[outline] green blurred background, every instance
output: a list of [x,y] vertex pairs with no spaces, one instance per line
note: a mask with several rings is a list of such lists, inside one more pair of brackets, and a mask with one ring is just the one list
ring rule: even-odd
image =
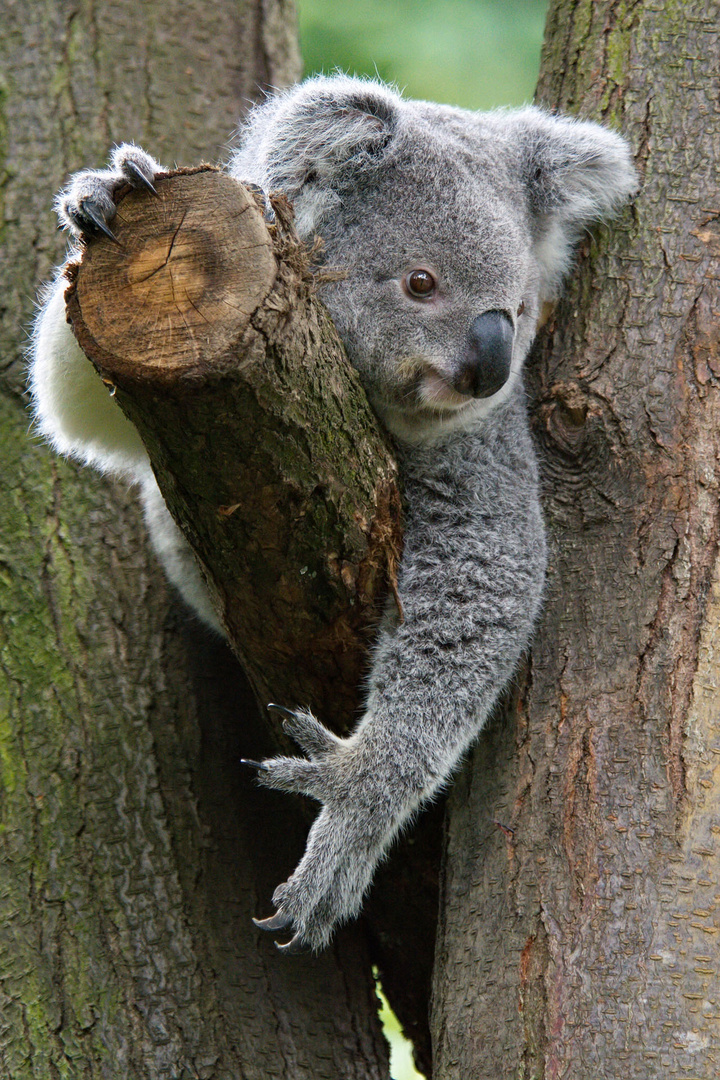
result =
[[[407,96],[480,109],[531,102],[536,87],[547,0],[346,0],[298,0],[301,44],[306,75],[340,69],[348,73],[376,77],[396,84]],[[402,1037],[396,1020],[383,997],[381,1017],[391,1048],[391,1073],[394,1080],[417,1080],[420,1076],[413,1067],[410,1046]]]
[[298,0],[301,44],[307,74],[339,68],[349,73],[373,76],[395,83],[411,97],[440,101],[469,108],[490,108],[502,105],[518,105],[531,101],[536,84],[547,1],[543,0],[368,0]]

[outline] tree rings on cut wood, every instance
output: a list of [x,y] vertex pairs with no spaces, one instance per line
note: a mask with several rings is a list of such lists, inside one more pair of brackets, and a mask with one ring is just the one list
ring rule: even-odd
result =
[[79,264],[69,269],[68,311],[77,339],[144,440],[165,501],[197,555],[219,613],[261,702],[311,705],[328,721],[347,727],[357,710],[357,693],[371,631],[395,573],[401,545],[401,518],[395,461],[326,311],[318,299],[308,252],[293,235],[291,209],[281,197],[273,200],[277,220],[268,226],[257,196],[226,174],[204,166],[157,179],[158,196],[128,188],[119,192],[118,214],[111,224],[118,243],[101,236],[87,244]]
[[[277,267],[272,239],[250,191],[227,175],[208,168],[175,176],[170,197],[168,183],[157,180],[158,198],[126,189],[112,226],[118,245],[104,238],[87,246],[76,287],[73,311],[82,313],[79,325],[73,313],[74,325],[88,354],[97,356],[114,376],[130,378],[154,377],[201,374],[205,365],[215,363],[229,351],[276,280]],[[220,214],[223,227],[216,228]]]

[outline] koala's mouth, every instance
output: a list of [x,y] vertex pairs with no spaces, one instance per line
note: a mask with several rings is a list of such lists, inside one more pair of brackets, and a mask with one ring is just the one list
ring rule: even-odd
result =
[[417,387],[418,402],[421,407],[436,412],[456,412],[465,408],[477,400],[471,393],[461,393],[439,374],[431,369],[423,373]]
[[397,362],[396,373],[401,377],[395,385],[392,395],[372,395],[375,407],[392,431],[400,424],[427,425],[434,429],[449,423],[454,425],[467,415],[471,416],[479,410],[483,411],[505,384],[499,385],[488,395],[480,395],[469,392],[464,393],[429,359],[416,356]]

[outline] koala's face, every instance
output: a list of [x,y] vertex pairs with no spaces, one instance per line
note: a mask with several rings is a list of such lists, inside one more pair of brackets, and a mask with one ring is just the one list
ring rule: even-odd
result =
[[395,434],[405,438],[425,437],[473,424],[510,393],[533,338],[541,303],[553,297],[578,237],[589,222],[611,212],[635,189],[636,179],[625,141],[598,125],[553,117],[536,109],[483,114],[402,99],[382,84],[341,77],[313,79],[260,107],[250,119],[243,145],[231,165],[234,176],[286,193],[295,206],[298,232],[307,239],[317,232],[324,241],[326,265],[344,272],[343,280],[323,287],[322,295],[377,411]]
[[321,292],[374,406],[394,433],[407,436],[441,432],[471,423],[506,396],[518,376],[536,326],[539,283],[524,206],[519,199],[503,198],[481,173],[470,170],[430,128],[422,149],[396,155],[392,166],[375,174],[374,182],[348,195],[341,193],[333,218],[322,230],[327,265],[341,269],[346,276]]

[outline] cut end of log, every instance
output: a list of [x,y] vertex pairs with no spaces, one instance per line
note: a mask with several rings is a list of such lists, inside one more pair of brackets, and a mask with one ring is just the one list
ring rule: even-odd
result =
[[253,314],[274,285],[277,269],[272,237],[252,194],[245,187],[221,171],[206,167],[156,180],[157,198],[148,191],[127,189],[122,194],[112,227],[118,243],[102,237],[93,240],[83,253],[83,273],[72,281],[67,296],[68,310],[80,344],[86,353],[101,363],[103,374],[112,379],[156,378],[198,375],[220,360],[242,336]]

